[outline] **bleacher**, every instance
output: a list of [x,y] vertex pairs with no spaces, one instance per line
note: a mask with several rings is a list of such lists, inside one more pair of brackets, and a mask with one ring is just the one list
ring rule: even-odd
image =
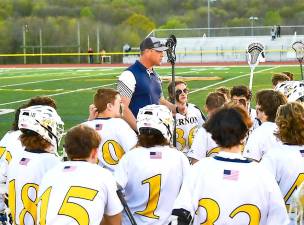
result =
[[295,60],[294,52],[291,48],[292,43],[293,43],[297,40],[304,40],[304,35],[301,36],[288,35],[282,36],[272,41],[270,36],[260,36],[248,37],[244,36],[222,37],[214,37],[208,38],[204,37],[194,38],[177,38],[177,47],[176,45],[177,61],[178,63],[183,62],[183,63],[194,62],[202,63],[207,62],[237,62],[246,60],[246,56],[245,52],[248,45],[253,42],[258,42],[262,43],[265,47],[265,52],[266,60],[276,62],[292,60]]
[[[221,62],[239,62],[246,61],[246,49],[249,44],[253,42],[261,42],[265,47],[265,51],[266,61],[273,62],[278,62],[295,60],[295,54],[291,47],[292,43],[298,40],[304,40],[304,32],[302,32],[302,27],[297,28],[300,35],[293,33],[295,29],[291,29],[289,34],[285,33],[273,40],[270,35],[266,32],[270,27],[264,27],[254,32],[263,34],[259,36],[251,36],[248,32],[252,29],[247,27],[243,29],[247,35],[247,36],[240,34],[240,36],[235,35],[233,36],[229,36],[231,32],[226,32],[227,36],[218,36],[206,37],[205,32],[193,32],[192,35],[197,37],[189,37],[189,31],[188,35],[184,35],[180,31],[176,35],[177,39],[176,54],[177,58],[176,63],[198,63]],[[170,32],[174,33],[177,31],[169,30],[165,35],[163,29],[161,34],[155,31],[151,32],[149,35],[158,37],[165,42],[166,40],[165,36],[169,36]],[[138,57],[138,55],[126,55],[122,58],[124,63],[133,63]],[[223,32],[218,34],[222,35]],[[284,28],[285,31],[288,28]]]

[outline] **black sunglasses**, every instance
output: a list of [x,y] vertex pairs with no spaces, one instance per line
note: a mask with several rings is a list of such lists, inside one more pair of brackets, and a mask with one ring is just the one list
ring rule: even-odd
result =
[[189,90],[187,88],[185,89],[180,89],[176,90],[176,95],[179,95],[183,93],[188,94]]

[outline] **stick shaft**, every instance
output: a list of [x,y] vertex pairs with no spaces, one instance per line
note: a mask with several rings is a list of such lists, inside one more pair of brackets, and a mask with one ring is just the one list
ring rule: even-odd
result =
[[[176,94],[175,91],[175,63],[170,64],[172,65],[172,78],[173,88],[172,92],[173,90],[172,96],[174,96],[173,101],[173,103],[174,105],[176,100],[175,99]],[[173,145],[175,148],[177,144],[176,135],[176,115],[173,116],[174,122],[173,138]]]
[[254,68],[250,68],[251,72],[250,70],[250,76],[249,85],[249,89],[252,90],[253,80],[253,73],[254,75],[253,71],[254,73]]
[[137,225],[137,224],[127,204],[126,200],[125,200],[123,195],[121,189],[119,189],[116,191],[119,198],[121,202],[128,217],[132,225]]
[[[250,73],[249,88],[249,89],[252,93],[253,79],[254,71],[254,67],[250,67],[250,71],[251,69]],[[248,112],[250,112],[251,98],[248,104]]]
[[300,61],[299,59],[300,65],[301,77],[303,81],[304,79],[304,78],[303,75],[304,77],[303,72],[303,67],[302,60]]

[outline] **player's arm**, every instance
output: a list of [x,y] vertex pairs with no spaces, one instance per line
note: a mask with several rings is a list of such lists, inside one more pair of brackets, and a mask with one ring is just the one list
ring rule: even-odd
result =
[[104,215],[102,220],[100,224],[101,225],[121,225],[122,218],[121,213],[117,214],[112,216]]
[[264,180],[267,182],[267,187],[269,195],[268,203],[269,207],[267,215],[267,219],[266,224],[278,224],[287,225],[289,224],[289,220],[288,215],[284,201],[279,187],[273,176],[267,171],[263,171],[263,176],[265,176]]
[[262,156],[261,152],[261,148],[262,148],[260,144],[261,140],[260,141],[261,137],[258,135],[257,130],[254,130],[249,136],[249,137],[244,149],[243,154],[244,157],[258,162],[261,160]]
[[208,148],[207,147],[206,144],[207,144],[206,140],[204,143],[205,138],[204,137],[204,130],[203,128],[199,128],[197,131],[195,136],[194,136],[192,144],[187,156],[189,158],[192,165],[199,161],[201,159],[205,157],[206,157],[206,153],[204,149]]
[[105,207],[104,214],[103,218],[101,222],[101,225],[120,225],[121,223],[122,218],[121,213],[123,209],[123,207],[118,196],[116,191],[117,187],[115,179],[113,175],[108,171],[106,171],[107,173],[108,174],[104,177],[107,182],[106,181],[107,195],[107,201]]

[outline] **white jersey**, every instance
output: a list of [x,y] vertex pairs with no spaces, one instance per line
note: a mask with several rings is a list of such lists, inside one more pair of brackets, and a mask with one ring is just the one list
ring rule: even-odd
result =
[[286,209],[278,186],[274,178],[267,170],[257,163],[244,158],[239,154],[234,153],[220,152],[217,156],[204,158],[194,165],[192,167],[189,174],[184,182],[180,193],[174,205],[175,210],[181,208],[189,211],[194,219],[194,225],[205,224],[224,225],[243,225],[248,224],[271,225],[287,225],[289,221]]
[[281,142],[274,136],[274,132],[277,130],[277,126],[275,123],[271,122],[263,122],[262,125],[257,128],[253,130],[249,137],[244,149],[243,156],[247,158],[253,159],[257,161],[260,161],[265,153],[270,149],[276,146],[280,145]]
[[16,131],[8,131],[0,141],[0,182],[1,180],[0,189],[0,211],[1,211],[5,208],[6,208],[2,194],[7,192],[6,184],[7,174],[7,170],[9,161],[11,161],[12,155],[15,155],[20,153],[23,152],[24,148],[21,143],[19,139],[21,133],[20,129]]
[[99,161],[98,164],[103,167],[108,169],[113,172],[119,161],[122,156],[128,151],[134,147],[137,143],[137,136],[133,129],[121,118],[97,118],[97,119],[83,123],[94,129],[98,132],[102,139],[99,147],[98,158]]
[[112,216],[120,213],[123,209],[116,193],[117,188],[113,175],[108,171],[95,164],[84,161],[67,161],[55,167],[46,174],[41,183],[39,190],[39,196],[41,200],[38,204],[38,211],[37,209],[39,225],[44,220],[46,225],[77,225],[82,224],[93,225],[99,225],[104,215]]
[[[168,224],[174,202],[180,190],[183,181],[189,168],[189,163],[185,155],[181,152],[168,146],[157,146],[149,148],[138,147],[127,153],[121,159],[115,172],[115,177],[118,183],[124,188],[125,194],[125,198],[132,213],[137,223],[141,225],[149,225],[147,224],[159,225]],[[131,224],[124,214],[123,221],[123,225]]]
[[251,129],[252,130],[253,130],[260,126],[261,124],[260,120],[257,118],[257,114],[255,109],[251,108],[250,107],[250,111],[249,114],[251,119],[253,123],[253,125]]
[[0,142],[0,157],[1,155],[0,163],[4,163],[4,166],[1,168],[6,171],[2,171],[2,172],[6,177],[7,175],[7,167],[9,163],[12,159],[13,157],[17,157],[18,155],[22,154],[24,150],[24,145],[23,147],[19,138],[22,133],[20,130],[16,130],[18,131],[11,131],[7,132]]
[[38,191],[40,183],[44,174],[50,169],[56,165],[60,162],[59,158],[52,154],[37,150],[36,153],[30,152],[25,150],[18,156],[13,158],[9,164],[8,169],[7,179],[9,202],[9,207],[15,224],[25,224],[27,225],[36,224],[36,212],[38,197]]
[[23,133],[19,130],[15,130],[17,131],[8,131],[3,137],[0,141],[0,147],[7,148],[5,147],[13,145],[19,148],[23,147],[22,146],[20,139],[19,141],[19,136]]
[[[4,136],[0,141],[0,156],[2,159],[3,155],[5,157],[10,157],[6,159],[10,160],[12,156],[13,155],[18,154],[24,150],[24,145],[23,147],[19,138],[22,133],[20,130],[15,130],[17,131],[11,131],[7,132]],[[10,152],[10,156],[6,156],[5,150]]]
[[177,113],[176,116],[176,138],[177,144],[176,148],[186,154],[189,150],[192,144],[193,140],[193,138],[198,128],[201,127],[204,122],[203,118],[202,113],[194,104],[188,103],[187,106],[187,113],[188,114],[184,115]]
[[197,160],[201,160],[203,158],[215,155],[220,151],[220,149],[216,143],[212,138],[210,133],[206,131],[207,130],[203,127],[202,127],[200,128],[199,128],[194,138],[193,143],[190,150],[187,155],[189,157]]
[[300,185],[304,180],[304,146],[290,145],[283,145],[278,148],[269,150],[263,157],[261,163],[267,167],[275,177],[278,183],[285,201],[285,205],[289,206],[291,202],[291,197],[294,192]]

